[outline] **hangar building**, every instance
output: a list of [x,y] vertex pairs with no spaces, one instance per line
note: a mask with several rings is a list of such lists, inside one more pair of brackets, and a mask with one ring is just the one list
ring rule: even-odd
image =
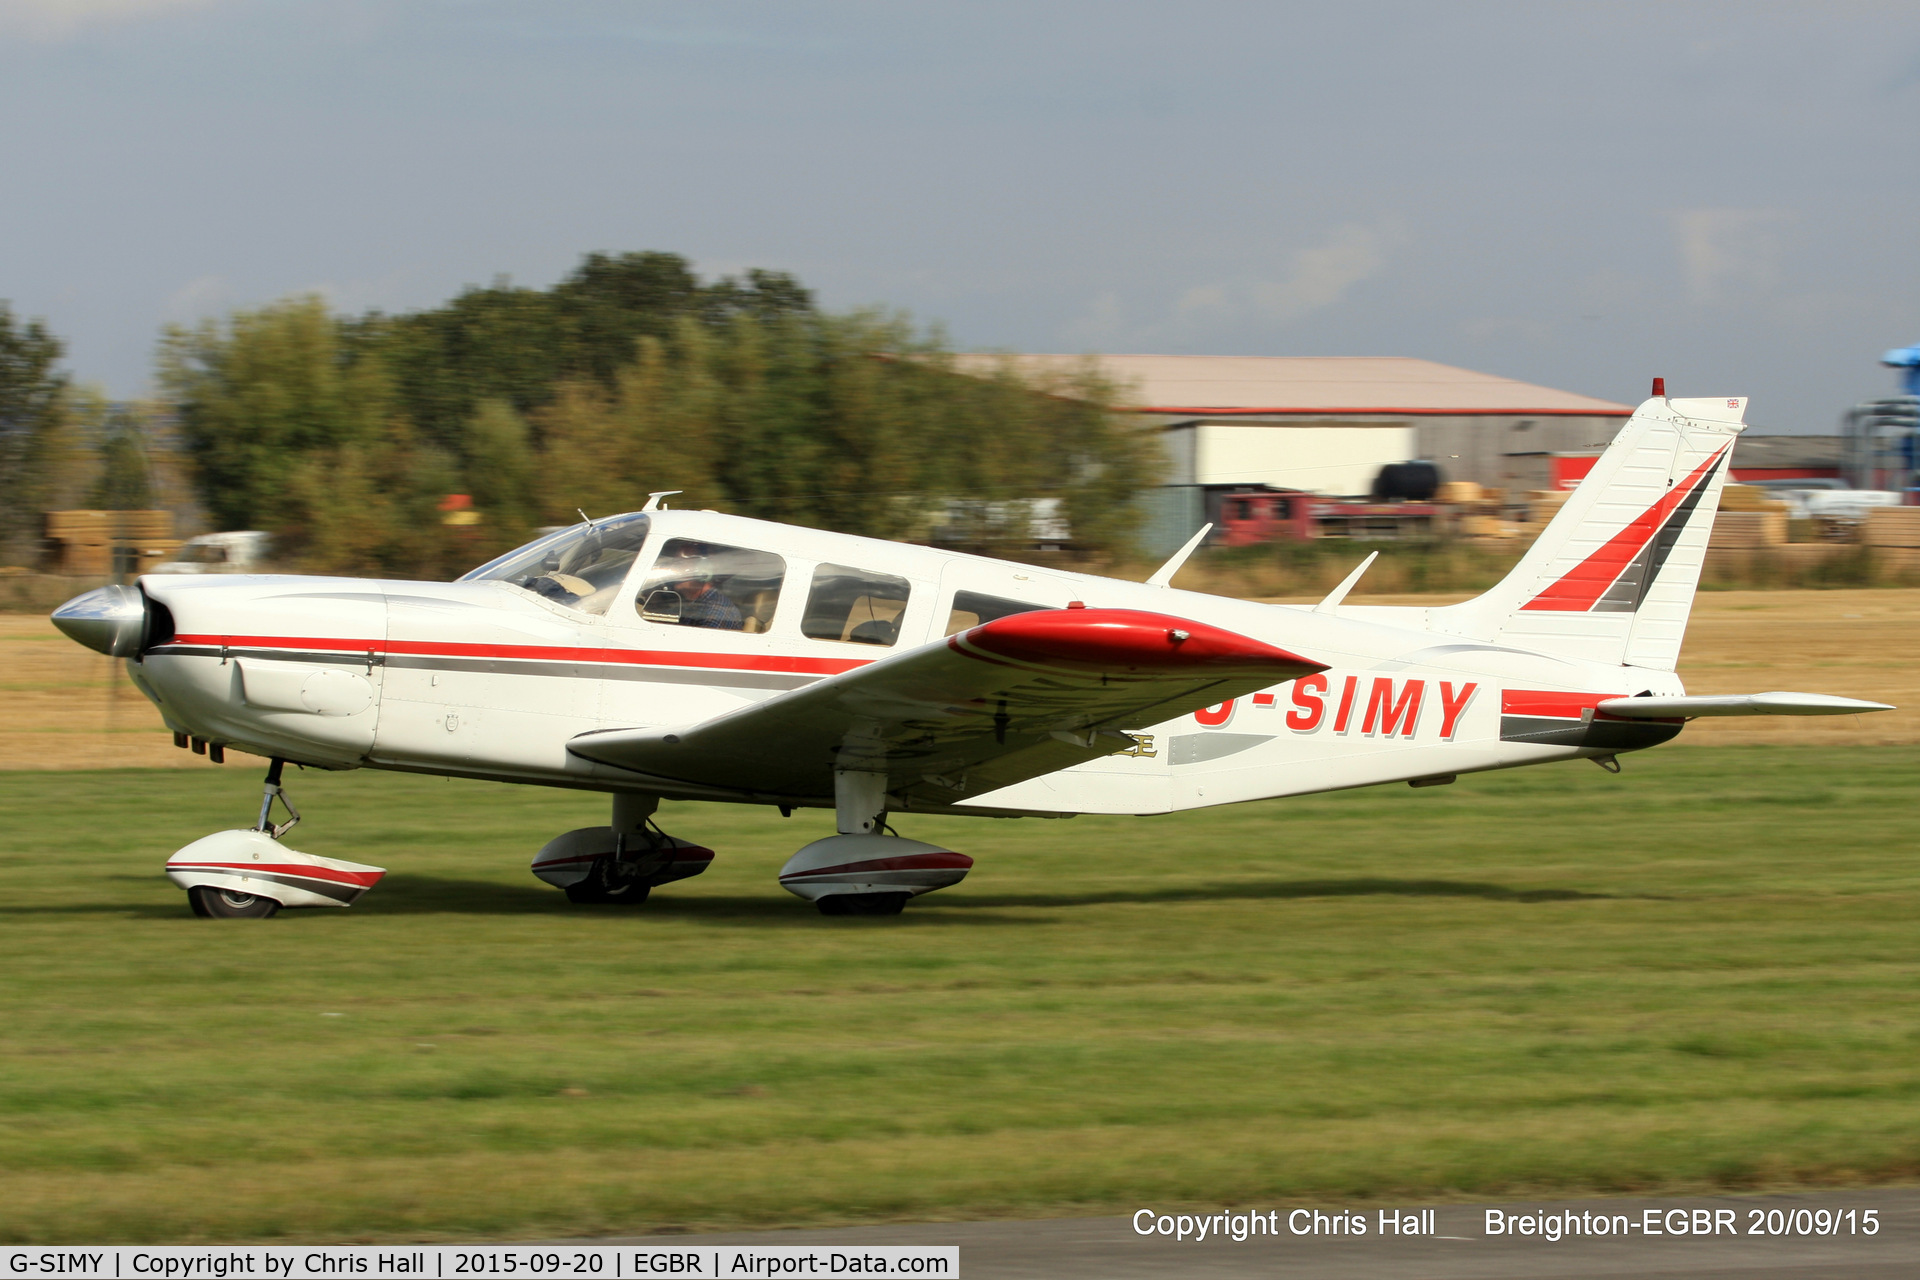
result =
[[[1467,480],[1505,489],[1546,486],[1546,456],[1587,452],[1611,439],[1632,407],[1429,361],[1403,357],[1259,357],[1110,355],[1097,357],[1101,370],[1128,393],[1134,412],[1159,432],[1168,455],[1167,484],[1189,486],[1262,484],[1329,494],[1365,494],[1383,464],[1421,459],[1435,462],[1447,480]],[[1086,357],[1028,354],[1011,358],[1029,373],[1066,371]]]
[[[1096,358],[1103,374],[1120,386],[1133,412],[1158,433],[1168,456],[1163,489],[1144,498],[1144,546],[1156,552],[1176,547],[1208,518],[1209,498],[1235,486],[1262,485],[1332,495],[1365,495],[1386,463],[1431,460],[1445,478],[1513,491],[1552,488],[1569,455],[1590,455],[1610,440],[1633,410],[1630,406],[1412,357],[1269,357],[1107,355]],[[1028,374],[1067,373],[1089,357],[1031,354],[1008,357],[961,356],[958,367],[1007,359]]]

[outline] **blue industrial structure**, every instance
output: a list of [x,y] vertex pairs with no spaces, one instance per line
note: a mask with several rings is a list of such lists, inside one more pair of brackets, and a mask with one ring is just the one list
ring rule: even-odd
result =
[[1920,344],[1885,352],[1880,363],[1900,371],[1904,395],[1858,404],[1844,418],[1843,428],[1848,441],[1848,471],[1850,483],[1857,489],[1895,489],[1905,493],[1910,504],[1920,497]]

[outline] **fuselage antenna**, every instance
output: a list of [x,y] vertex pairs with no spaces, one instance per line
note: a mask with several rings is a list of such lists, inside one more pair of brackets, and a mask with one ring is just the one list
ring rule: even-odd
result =
[[661,499],[678,494],[684,491],[675,490],[671,491],[659,491],[650,493],[647,501],[642,509],[643,513],[666,509],[661,505]]
[[582,519],[588,526],[590,530],[598,531],[591,517],[586,514],[583,509],[576,508],[576,512],[581,515]]

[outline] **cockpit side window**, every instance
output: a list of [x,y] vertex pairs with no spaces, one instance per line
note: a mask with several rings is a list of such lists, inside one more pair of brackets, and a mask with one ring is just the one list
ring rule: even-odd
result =
[[590,615],[604,615],[621,587],[650,530],[649,516],[638,513],[566,528],[509,553],[464,575],[459,581],[500,580]]
[[666,542],[636,597],[636,608],[644,620],[661,624],[760,633],[771,624],[785,572],[784,559],[772,553],[686,539],[674,539]]
[[890,646],[898,639],[900,620],[908,601],[911,586],[905,578],[834,564],[820,564],[816,569],[802,622],[802,633],[811,638],[857,643]]
[[950,636],[979,624],[1020,613],[1044,610],[1051,607],[962,590],[955,593],[944,634]]

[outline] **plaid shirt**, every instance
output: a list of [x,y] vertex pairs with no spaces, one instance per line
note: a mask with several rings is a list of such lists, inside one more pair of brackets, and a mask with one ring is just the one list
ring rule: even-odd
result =
[[679,625],[728,630],[743,630],[744,623],[741,613],[726,595],[710,584],[703,584],[701,595],[683,595]]

